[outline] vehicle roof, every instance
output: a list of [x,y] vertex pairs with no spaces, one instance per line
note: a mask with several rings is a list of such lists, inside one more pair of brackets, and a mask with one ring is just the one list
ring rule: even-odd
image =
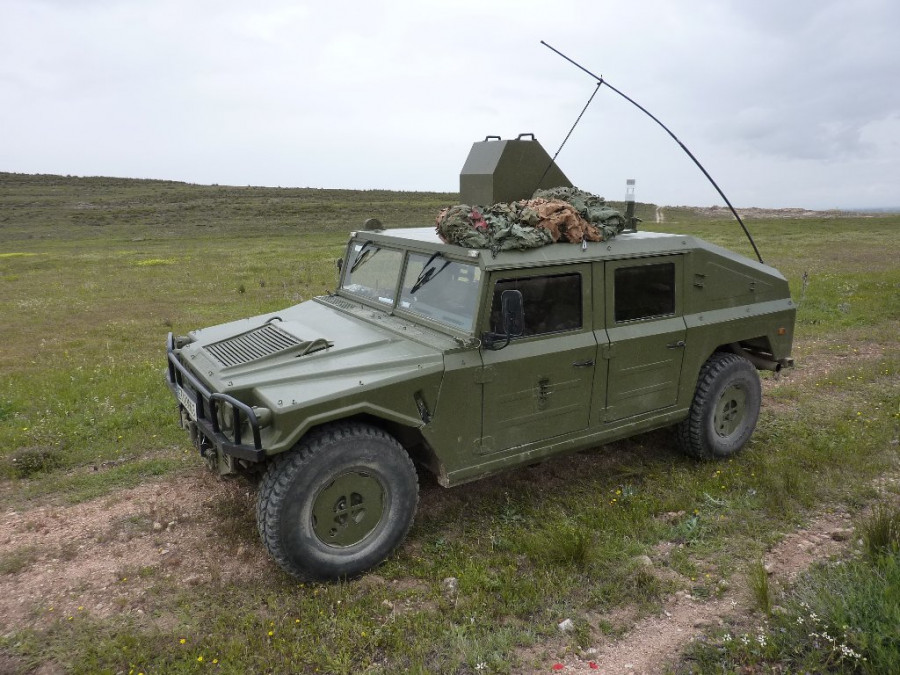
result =
[[450,258],[471,260],[486,270],[588,262],[595,260],[633,257],[676,252],[698,247],[704,243],[688,235],[640,231],[621,233],[605,242],[586,242],[584,249],[581,243],[559,243],[522,251],[502,251],[494,255],[489,249],[471,249],[442,242],[432,227],[415,228],[399,228],[376,231],[360,231],[355,233],[355,237],[387,245],[392,245],[428,252],[439,252]]

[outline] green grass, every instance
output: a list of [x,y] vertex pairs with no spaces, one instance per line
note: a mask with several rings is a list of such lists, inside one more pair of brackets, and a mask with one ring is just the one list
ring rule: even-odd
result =
[[771,614],[772,608],[772,589],[769,582],[769,575],[762,561],[760,560],[750,564],[747,575],[751,594],[756,606],[756,609],[767,616]]
[[[866,544],[862,553],[837,561],[817,564],[778,597],[779,612],[771,613],[761,627],[738,626],[726,628],[696,643],[677,670],[686,673],[760,672],[869,673],[875,674],[900,672],[900,532],[895,526],[900,520],[900,507],[883,504],[877,507],[875,514],[860,525]],[[879,545],[872,547],[873,536]]]
[[[668,432],[653,433],[447,491],[430,482],[423,483],[420,510],[406,545],[382,567],[358,582],[301,586],[272,568],[230,586],[211,568],[198,585],[182,589],[142,562],[123,561],[123,571],[150,588],[106,619],[83,612],[60,617],[40,606],[33,627],[9,629],[0,647],[29,667],[53,662],[66,672],[198,672],[215,666],[216,672],[401,672],[511,672],[547,664],[619,628],[604,613],[626,606],[650,612],[670,593],[683,587],[699,598],[715,595],[719,581],[744,573],[782,532],[825,504],[856,510],[874,499],[871,479],[897,467],[900,366],[897,345],[900,287],[900,217],[753,221],[749,224],[765,258],[786,274],[799,305],[796,355],[802,382],[789,378],[768,392],[757,433],[744,453],[729,462],[697,464],[674,453]],[[373,216],[388,225],[426,225],[455,195],[201,186],[152,181],[0,175],[0,373],[0,507],[18,510],[95,498],[200,464],[175,420],[173,403],[163,381],[165,335],[277,309],[331,289],[347,232]],[[235,545],[257,546],[251,494],[243,484],[227,484],[213,508],[220,516],[211,535]],[[698,235],[747,254],[750,250],[735,224],[680,213],[666,228]],[[0,562],[9,575],[26,570],[38,552],[23,550]],[[107,536],[139,536],[149,521],[112,521]],[[563,637],[555,626],[570,617],[577,628]],[[806,364],[825,360],[829,369],[810,373]]]

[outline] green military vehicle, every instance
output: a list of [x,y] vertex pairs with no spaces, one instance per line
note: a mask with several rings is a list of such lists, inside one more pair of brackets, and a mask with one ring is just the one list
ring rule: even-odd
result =
[[[258,532],[271,555],[283,569],[302,579],[333,579],[358,574],[380,563],[405,539],[419,501],[416,465],[433,473],[442,486],[451,487],[502,471],[670,425],[678,447],[697,458],[729,458],[749,440],[757,421],[762,396],[757,369],[777,370],[789,364],[795,314],[786,279],[771,267],[687,235],[637,231],[633,226],[602,242],[561,243],[520,251],[467,248],[442,242],[433,227],[351,232],[336,291],[281,311],[168,337],[168,381],[178,403],[182,423],[211,467],[223,474],[262,472],[257,508]],[[481,204],[528,198],[536,187],[569,184],[535,139],[475,143],[461,175],[461,200]]]

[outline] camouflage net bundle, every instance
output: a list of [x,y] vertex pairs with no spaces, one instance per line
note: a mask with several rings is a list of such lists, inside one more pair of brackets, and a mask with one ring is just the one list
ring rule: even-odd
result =
[[486,208],[462,204],[443,209],[436,218],[436,232],[444,242],[477,249],[489,249],[494,252],[534,248],[561,241],[575,243],[586,241],[605,241],[624,229],[625,219],[619,212],[606,206],[604,198],[573,188],[554,188],[537,191],[532,199],[508,203],[498,203]]

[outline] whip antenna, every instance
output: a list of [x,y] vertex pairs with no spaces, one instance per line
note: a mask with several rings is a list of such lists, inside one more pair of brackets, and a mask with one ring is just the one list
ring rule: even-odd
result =
[[536,189],[541,185],[548,172],[553,166],[557,157],[561,151],[589,106],[603,82],[599,80],[595,89],[591,95],[557,150],[551,159],[536,185]]
[[598,91],[601,85],[605,85],[610,89],[635,106],[647,115],[668,133],[692,160],[707,178],[728,206],[747,237],[760,263],[764,262],[755,243],[747,228],[737,212],[722,190],[693,154],[674,134],[671,130],[645,108],[618,89],[611,85],[601,77],[599,77],[572,59],[542,40],[541,44],[548,48],[596,80],[597,84],[594,94]]

